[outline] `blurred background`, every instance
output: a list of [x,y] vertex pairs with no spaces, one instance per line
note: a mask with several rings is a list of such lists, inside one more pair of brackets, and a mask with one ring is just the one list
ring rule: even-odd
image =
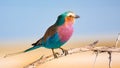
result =
[[[44,35],[44,34],[48,27],[55,23],[57,16],[64,12],[68,11],[72,11],[79,15],[80,17],[81,18],[77,19],[74,25],[74,33],[71,39],[63,47],[67,48],[71,48],[78,47],[90,44],[91,43],[96,40],[99,40],[100,43],[97,45],[109,46],[107,45],[111,46],[115,45],[115,42],[119,32],[120,32],[120,0],[68,0],[61,0],[57,1],[53,0],[46,0],[48,1],[42,0],[18,0],[0,0],[0,56],[2,56],[6,54],[15,52],[23,50],[32,46],[30,45],[35,42]],[[42,51],[42,54],[45,54],[46,50],[41,48],[37,53]],[[38,54],[35,55],[38,56]]]
[[80,0],[62,1],[58,1],[50,0],[44,1],[34,0],[36,1],[30,0],[22,0],[18,1],[14,0],[0,0],[0,47],[22,47],[31,46],[31,44],[35,42],[44,35],[44,34],[48,27],[55,23],[57,16],[64,12],[68,11],[72,11],[79,15],[80,17],[81,18],[77,19],[74,25],[74,33],[71,39],[68,43],[73,43],[73,41],[77,42],[77,41],[81,42],[78,44],[82,44],[83,42],[87,43],[87,41],[96,40],[104,41],[105,42],[104,46],[106,44],[111,44],[111,42],[107,42],[107,40],[110,40],[115,42],[117,35],[120,31],[120,18],[119,20],[120,12],[120,1],[118,0],[102,0],[98,1],[94,0]]

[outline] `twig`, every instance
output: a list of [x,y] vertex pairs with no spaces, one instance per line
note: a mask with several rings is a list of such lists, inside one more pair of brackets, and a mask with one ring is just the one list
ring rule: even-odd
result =
[[109,56],[109,68],[111,68],[111,62],[112,54],[111,56],[112,52],[108,52]]
[[118,43],[118,42],[120,39],[120,33],[118,33],[118,36],[116,40],[115,47],[117,47]]
[[98,54],[100,52],[96,51],[95,54],[96,55],[95,58],[93,65],[93,68],[95,68],[96,58],[97,60]]

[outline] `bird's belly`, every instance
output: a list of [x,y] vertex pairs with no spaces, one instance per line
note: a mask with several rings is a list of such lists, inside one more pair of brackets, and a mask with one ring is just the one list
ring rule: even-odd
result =
[[55,48],[53,49],[57,48],[59,48],[66,42],[61,42],[60,38],[59,37],[58,33],[55,33],[54,35],[48,38],[44,45],[45,48]]

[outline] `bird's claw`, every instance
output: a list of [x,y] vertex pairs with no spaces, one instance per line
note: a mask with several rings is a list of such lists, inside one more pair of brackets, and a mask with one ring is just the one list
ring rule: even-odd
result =
[[64,51],[65,56],[69,53],[67,52],[69,51],[65,50]]
[[55,54],[54,53],[54,58],[58,58],[59,57]]
[[53,54],[54,56],[54,58],[58,58],[57,54],[58,55],[60,54],[57,52]]
[[60,48],[65,56],[68,54],[68,51],[62,48]]

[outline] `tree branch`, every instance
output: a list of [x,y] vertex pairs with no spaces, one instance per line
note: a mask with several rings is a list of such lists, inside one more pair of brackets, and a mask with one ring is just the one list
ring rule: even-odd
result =
[[[102,47],[98,47],[94,46],[99,42],[97,41],[96,41],[91,44],[90,45],[78,48],[69,49],[68,51],[68,55],[75,54],[73,53],[86,52],[91,51],[96,53],[96,57],[94,63],[95,64],[97,56],[98,56],[98,53],[105,53],[105,52],[109,54],[109,68],[111,68],[111,57],[112,59],[111,53],[114,52],[120,53],[120,48],[117,48],[113,46],[114,47],[108,47],[106,46]],[[31,63],[24,67],[25,68],[36,68],[37,66],[47,62],[51,61],[55,59],[53,55],[48,55],[50,56],[41,56],[41,58]],[[58,54],[58,58],[62,57],[66,56],[65,55],[61,53],[56,53]]]

